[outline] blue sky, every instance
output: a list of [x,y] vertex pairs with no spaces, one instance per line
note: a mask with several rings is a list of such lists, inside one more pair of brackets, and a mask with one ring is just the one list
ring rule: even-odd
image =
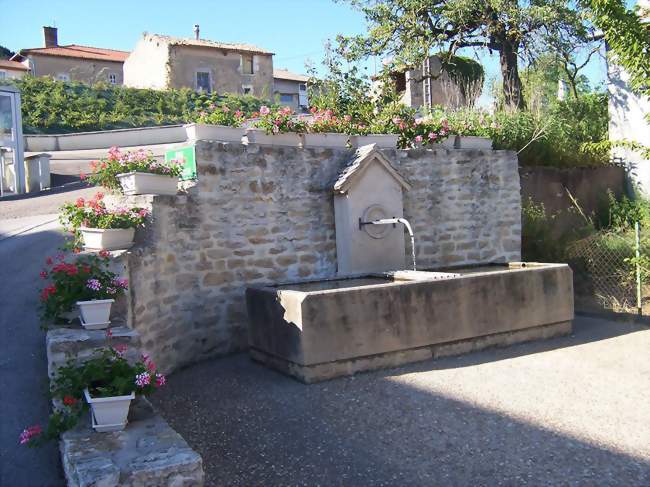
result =
[[[274,51],[274,67],[287,68],[296,72],[305,72],[305,61],[309,59],[318,64],[323,56],[323,45],[328,38],[334,39],[338,33],[351,34],[365,32],[365,22],[361,15],[346,5],[329,0],[244,0],[236,1],[222,0],[195,0],[190,2],[137,0],[85,0],[0,0],[0,10],[3,19],[0,35],[0,44],[14,50],[22,48],[42,46],[42,25],[56,25],[59,30],[59,43],[64,44],[78,44],[126,50],[131,50],[142,32],[147,32],[190,37],[195,23],[201,24],[201,38],[230,42],[246,42]],[[603,81],[605,70],[604,61],[597,59],[585,73],[595,84]],[[489,79],[499,75],[498,59],[483,53],[481,57]],[[372,72],[374,65],[372,61],[367,64]]]

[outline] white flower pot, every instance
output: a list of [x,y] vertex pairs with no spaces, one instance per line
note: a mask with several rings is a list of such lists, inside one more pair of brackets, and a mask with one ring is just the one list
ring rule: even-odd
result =
[[131,195],[154,194],[157,195],[176,195],[178,191],[178,177],[157,174],[136,172],[119,174],[116,176],[120,182],[124,195]]
[[136,397],[134,391],[130,395],[99,398],[94,398],[90,396],[88,389],[84,389],[84,395],[87,402],[91,408],[92,426],[96,431],[101,432],[122,431],[126,425],[131,401]]
[[84,328],[92,330],[104,329],[107,328],[110,323],[110,313],[112,304],[115,299],[106,299],[103,300],[79,301],[76,303],[80,311],[80,320]]
[[356,135],[350,136],[351,147],[356,148],[371,144],[376,144],[378,148],[386,148],[395,149],[399,140],[399,136],[394,134],[372,134],[368,135]]
[[340,148],[346,148],[348,143],[349,137],[347,134],[335,133],[312,133],[308,134],[304,134],[304,147],[317,147]]
[[88,250],[117,250],[130,248],[134,243],[135,228],[121,229],[102,229],[81,227],[80,229],[84,243],[84,248]]
[[184,125],[187,135],[188,141],[201,140],[213,140],[227,142],[236,142],[241,143],[242,138],[245,134],[245,129],[241,128],[218,125],[198,124],[194,123]]
[[253,143],[265,145],[285,146],[294,147],[303,147],[303,135],[296,133],[291,133],[267,134],[265,130],[252,128],[254,129],[247,129],[246,134],[249,143]]
[[486,137],[470,136],[459,136],[459,149],[471,149],[492,150],[492,140]]

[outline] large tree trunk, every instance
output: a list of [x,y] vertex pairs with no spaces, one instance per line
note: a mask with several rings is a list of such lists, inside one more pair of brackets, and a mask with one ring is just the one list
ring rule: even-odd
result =
[[500,63],[503,82],[503,90],[505,105],[512,108],[525,109],[525,102],[523,97],[521,80],[518,71],[518,43],[513,43],[505,39],[501,44],[500,55]]

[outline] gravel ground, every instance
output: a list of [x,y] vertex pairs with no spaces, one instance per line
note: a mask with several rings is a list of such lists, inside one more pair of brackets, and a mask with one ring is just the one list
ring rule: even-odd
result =
[[650,485],[650,330],[639,326],[578,317],[572,336],[355,376],[307,386],[251,362],[245,354],[206,362],[173,374],[167,386],[154,397],[154,402],[178,432],[203,456],[209,486],[372,485]]

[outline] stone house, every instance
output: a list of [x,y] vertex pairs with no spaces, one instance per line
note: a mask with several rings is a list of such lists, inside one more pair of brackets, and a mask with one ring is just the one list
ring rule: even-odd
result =
[[273,73],[274,79],[274,99],[279,103],[290,107],[296,111],[305,110],[309,105],[307,90],[307,84],[310,78],[304,75],[293,73],[284,69],[274,69]]
[[7,79],[17,79],[21,78],[26,74],[30,72],[30,68],[26,65],[20,62],[16,61],[0,59],[0,81]]
[[44,26],[43,30],[44,38],[44,46],[40,48],[34,48],[22,49],[12,57],[12,61],[16,61],[27,66],[31,74],[35,76],[50,76],[61,81],[78,81],[88,83],[103,81],[113,84],[123,84],[123,64],[130,53],[123,51],[72,44],[66,45],[59,45],[57,28]]
[[273,96],[273,53],[252,45],[217,42],[198,38],[198,26],[195,26],[196,38],[191,39],[144,33],[124,64],[124,84],[130,87],[160,89],[179,88],[191,88],[199,91],[240,94],[248,94],[269,99]]

